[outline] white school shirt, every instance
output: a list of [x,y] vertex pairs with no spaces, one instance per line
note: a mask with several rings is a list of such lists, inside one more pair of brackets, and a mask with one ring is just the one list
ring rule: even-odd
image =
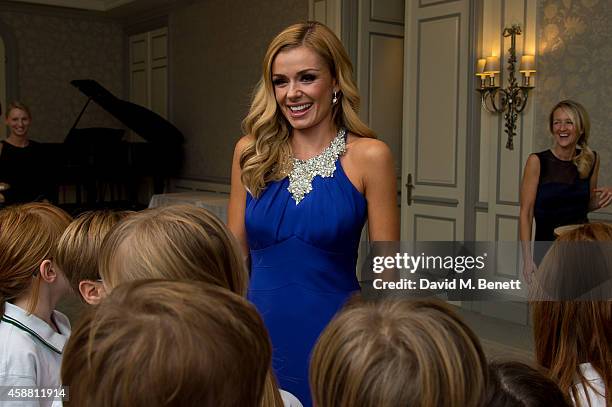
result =
[[296,396],[289,392],[281,389],[279,389],[280,394],[283,402],[284,407],[303,407],[302,403],[298,400]]
[[[39,388],[58,388],[61,382],[60,371],[63,350],[71,332],[70,323],[67,317],[58,311],[54,311],[51,317],[60,331],[59,334],[40,318],[27,312],[14,304],[5,302],[5,312],[0,321],[0,386],[10,386],[14,387],[33,386]],[[33,407],[59,405],[51,400],[35,401],[0,401],[0,407]]]
[[[598,373],[592,366],[590,363],[584,363],[579,365],[580,370],[587,382],[594,387],[596,391],[592,388],[583,386],[578,380],[574,385],[578,391],[580,403],[581,407],[588,407],[589,405],[586,395],[587,393],[590,399],[590,407],[606,407],[606,398],[605,387],[603,380]],[[574,399],[572,394],[572,401],[576,404]]]

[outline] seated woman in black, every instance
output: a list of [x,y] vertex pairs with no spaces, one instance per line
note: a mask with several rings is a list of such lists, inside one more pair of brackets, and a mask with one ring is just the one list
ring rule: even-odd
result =
[[0,192],[4,198],[4,202],[0,202],[0,204],[7,205],[35,201],[47,201],[54,199],[55,191],[51,175],[53,171],[50,164],[41,150],[40,144],[27,138],[31,122],[31,116],[29,108],[20,102],[12,102],[6,109],[5,122],[10,132],[6,140],[0,141]]
[[[528,278],[544,255],[549,245],[536,242],[555,241],[554,229],[561,226],[588,223],[587,212],[608,206],[612,201],[612,187],[597,187],[597,182],[600,160],[597,154],[588,147],[590,124],[587,110],[580,104],[570,100],[563,100],[553,107],[549,117],[549,126],[554,142],[551,149],[530,155],[526,163],[521,188],[520,219],[520,238],[522,242],[524,266],[523,272]],[[530,246],[532,226],[534,218],[536,222],[534,255],[532,258]]]

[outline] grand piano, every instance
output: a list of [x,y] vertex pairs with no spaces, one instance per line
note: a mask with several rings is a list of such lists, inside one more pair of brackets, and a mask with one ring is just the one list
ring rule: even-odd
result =
[[[118,98],[94,80],[74,80],[70,83],[88,97],[87,101],[62,144],[45,147],[55,149],[55,157],[59,156],[60,168],[57,168],[57,180],[60,185],[74,185],[76,189],[76,206],[80,209],[115,206],[138,207],[138,188],[146,177],[152,177],[154,193],[162,193],[167,178],[178,174],[182,160],[184,139],[182,133],[173,125],[157,114],[141,106]],[[88,106],[93,101],[130,129],[143,138],[146,142],[126,142],[124,129],[100,128],[77,128],[78,124]]]

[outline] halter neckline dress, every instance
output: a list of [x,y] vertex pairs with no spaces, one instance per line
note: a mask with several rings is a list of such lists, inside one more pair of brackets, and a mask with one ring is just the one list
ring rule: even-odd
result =
[[318,174],[312,177],[311,190],[307,191],[309,182],[304,181],[303,176],[289,177],[270,183],[257,199],[247,193],[245,221],[251,258],[251,279],[248,297],[259,311],[269,332],[273,346],[273,366],[281,388],[289,391],[298,397],[305,407],[312,405],[308,381],[308,368],[311,351],[320,333],[352,294],[360,289],[356,276],[357,251],[363,226],[367,216],[366,200],[347,177],[340,162],[346,140],[345,134],[340,134],[318,158],[328,153],[341,135],[340,151],[335,151],[324,163],[312,161],[301,162]]

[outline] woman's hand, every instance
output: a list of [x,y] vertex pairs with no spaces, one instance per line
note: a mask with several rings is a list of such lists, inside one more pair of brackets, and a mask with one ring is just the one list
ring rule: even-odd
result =
[[612,203],[612,187],[599,187],[592,190],[597,195],[596,205],[596,209],[600,209],[606,207]]
[[531,257],[528,257],[530,258],[524,260],[523,267],[523,276],[525,281],[529,284],[531,284],[531,281],[533,276],[537,270],[537,267],[535,263]]

